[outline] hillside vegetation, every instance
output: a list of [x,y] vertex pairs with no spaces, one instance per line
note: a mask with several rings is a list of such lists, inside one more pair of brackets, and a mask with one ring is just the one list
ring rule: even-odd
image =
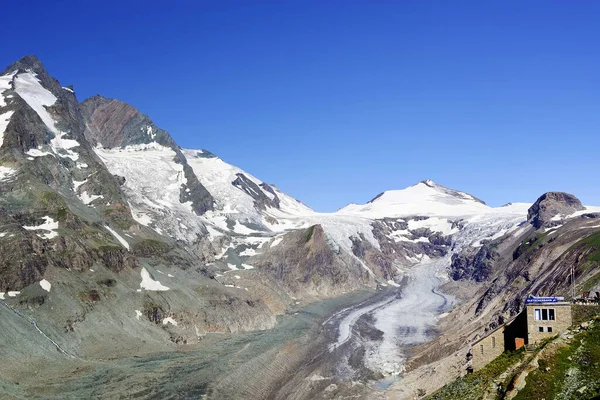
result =
[[528,353],[523,350],[504,353],[481,370],[464,376],[450,383],[426,398],[432,400],[477,400],[482,399],[549,400],[600,399],[600,306],[574,306],[574,321],[589,320],[573,328],[568,334],[546,341],[534,352]]

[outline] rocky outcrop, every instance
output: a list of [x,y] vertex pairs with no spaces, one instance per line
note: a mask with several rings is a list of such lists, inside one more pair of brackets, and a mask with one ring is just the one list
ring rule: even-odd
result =
[[[268,207],[276,208],[279,209],[280,205],[280,201],[274,190],[268,185],[264,183],[258,185],[242,173],[236,174],[237,178],[232,183],[232,185],[238,188],[253,198],[255,206],[257,210],[264,210]],[[264,193],[266,192],[271,194],[271,198]]]
[[578,199],[573,195],[562,192],[549,192],[542,195],[532,206],[528,212],[528,219],[534,227],[538,229],[544,226],[558,225],[559,221],[553,221],[553,218],[560,215],[566,216],[578,211],[585,209],[579,199]]
[[382,253],[393,259],[401,259],[409,264],[414,262],[413,260],[425,254],[429,257],[434,258],[442,257],[448,253],[452,240],[450,236],[444,235],[440,232],[433,232],[428,228],[408,229],[408,220],[425,220],[429,217],[412,217],[407,219],[386,218],[374,221],[372,225],[374,238],[376,238],[380,246]]
[[309,228],[292,232],[285,235],[281,243],[265,252],[250,259],[251,264],[271,279],[283,285],[289,293],[301,296],[330,296],[354,290],[372,282],[368,271],[351,255],[337,249],[332,249],[321,225],[315,225]]
[[476,251],[474,255],[468,255],[466,252],[453,254],[451,260],[451,265],[450,269],[451,273],[451,278],[454,280],[460,280],[471,279],[477,282],[483,282],[490,276],[491,270],[491,263],[496,253],[493,246],[488,243],[483,245]]

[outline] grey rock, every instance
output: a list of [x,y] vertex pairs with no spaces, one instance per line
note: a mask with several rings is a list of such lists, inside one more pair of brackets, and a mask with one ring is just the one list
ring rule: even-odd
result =
[[549,192],[544,194],[539,198],[537,200],[528,211],[528,220],[534,227],[538,229],[544,226],[552,226],[552,218],[560,214],[564,215],[568,215],[581,210],[585,209],[579,199],[578,199],[573,195],[562,192]]

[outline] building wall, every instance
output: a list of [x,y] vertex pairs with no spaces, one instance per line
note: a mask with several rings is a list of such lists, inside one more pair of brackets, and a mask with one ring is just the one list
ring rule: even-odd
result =
[[505,351],[504,336],[504,327],[501,327],[487,336],[474,343],[471,350],[472,356],[471,364],[474,371],[478,370],[482,368]]
[[[572,325],[571,305],[568,303],[544,303],[540,304],[529,304],[526,306],[527,318],[527,330],[528,344],[534,344],[538,343],[545,338],[554,336],[567,329]],[[535,320],[535,309],[546,310],[554,310],[554,320]],[[547,329],[551,327],[551,331]],[[541,327],[542,332],[539,331]]]

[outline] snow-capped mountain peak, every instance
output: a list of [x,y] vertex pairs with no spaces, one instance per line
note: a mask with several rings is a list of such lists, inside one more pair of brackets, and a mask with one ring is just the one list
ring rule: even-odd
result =
[[383,192],[364,205],[351,204],[339,210],[338,213],[348,215],[360,215],[365,217],[376,218],[416,215],[445,216],[465,216],[487,212],[490,208],[481,200],[467,193],[447,188],[430,180],[424,180],[417,184],[401,190],[392,190]]

